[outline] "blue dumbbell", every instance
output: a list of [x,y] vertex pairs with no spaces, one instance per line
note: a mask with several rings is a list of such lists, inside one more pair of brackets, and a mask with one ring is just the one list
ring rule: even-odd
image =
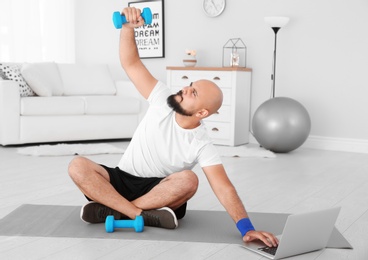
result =
[[[127,23],[126,18],[126,17],[119,12],[114,12],[113,15],[113,23],[116,29],[118,29],[122,28],[122,25],[126,23]],[[143,8],[141,15],[145,22],[145,24],[151,24],[152,22],[152,13],[150,9],[151,8],[145,7],[147,8]]]
[[142,216],[135,216],[137,217],[133,220],[115,220],[113,215],[110,215],[106,217],[105,224],[105,229],[107,233],[111,233],[115,231],[113,230],[116,228],[134,228],[136,232],[142,232],[144,229],[144,220]]

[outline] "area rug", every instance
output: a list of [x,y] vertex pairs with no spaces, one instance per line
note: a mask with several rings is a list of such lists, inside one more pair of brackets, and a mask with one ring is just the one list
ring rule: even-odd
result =
[[272,152],[261,147],[248,147],[243,145],[241,146],[232,147],[230,146],[216,146],[218,150],[220,155],[223,157],[255,157],[268,158],[272,158],[276,157],[275,153]]
[[63,144],[49,145],[43,145],[26,147],[22,148],[18,148],[17,152],[22,155],[39,156],[61,156],[80,155],[84,155],[107,154],[122,154],[125,152],[125,148],[118,147],[110,144],[104,143],[79,144],[69,144],[61,143]]
[[[0,220],[0,236],[20,236],[43,237],[61,237],[84,238],[117,239],[140,240],[163,241],[201,242],[212,243],[221,243],[242,245],[242,239],[232,220],[225,211],[205,211],[189,210],[184,218],[179,221],[179,228],[171,230],[149,227],[145,227],[143,233],[137,233],[132,229],[118,229],[112,233],[105,233],[104,224],[86,224],[80,220],[79,216],[81,207],[77,206],[41,205],[32,205],[26,204],[19,207],[9,214]],[[272,213],[264,213],[248,212],[256,229],[262,230],[266,230],[275,234],[281,234],[287,218],[288,214]],[[334,248],[352,248],[348,242],[335,227],[327,247]]]
[[[125,147],[127,147],[128,143],[124,143],[123,147],[119,144],[116,146],[106,143],[77,144],[67,144],[63,143],[61,144],[51,145],[47,145],[31,146],[22,148],[18,148],[17,152],[22,155],[37,156],[60,156],[83,155],[110,154],[123,154],[125,151]],[[273,158],[277,156],[274,153],[261,147],[248,147],[244,146],[230,147],[232,146],[216,146],[219,152],[220,156],[225,157],[252,157],[269,158]]]

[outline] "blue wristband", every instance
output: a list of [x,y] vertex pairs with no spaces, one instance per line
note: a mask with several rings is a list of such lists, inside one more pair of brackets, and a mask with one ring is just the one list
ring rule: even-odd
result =
[[255,230],[255,229],[252,224],[249,218],[244,218],[240,220],[236,223],[236,225],[242,236],[243,237],[247,232],[251,230]]

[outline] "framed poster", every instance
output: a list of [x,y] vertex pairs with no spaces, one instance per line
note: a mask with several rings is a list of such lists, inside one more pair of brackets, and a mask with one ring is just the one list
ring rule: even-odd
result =
[[150,24],[144,25],[138,28],[135,28],[135,37],[138,50],[140,58],[161,58],[165,57],[164,46],[164,0],[145,0],[147,1],[131,2],[128,3],[129,6],[138,8],[141,10],[146,7],[150,7],[152,14],[152,23]]

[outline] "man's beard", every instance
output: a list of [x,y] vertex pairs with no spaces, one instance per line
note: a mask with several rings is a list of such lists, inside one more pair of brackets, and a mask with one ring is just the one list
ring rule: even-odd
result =
[[182,93],[182,91],[180,91],[176,94],[170,95],[167,99],[167,103],[173,110],[174,111],[179,114],[185,116],[191,116],[194,114],[185,110],[175,98],[176,96],[180,96],[181,100],[183,100]]

